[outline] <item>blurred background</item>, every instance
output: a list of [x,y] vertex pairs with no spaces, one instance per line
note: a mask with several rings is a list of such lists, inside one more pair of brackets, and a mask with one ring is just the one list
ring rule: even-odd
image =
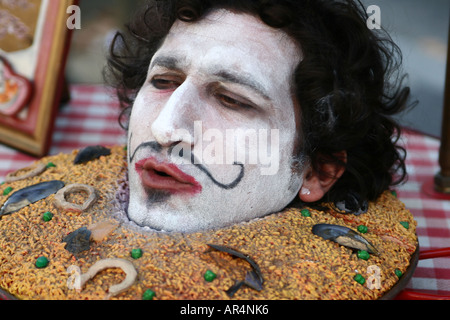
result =
[[[403,125],[435,137],[440,137],[441,132],[448,35],[449,30],[450,0],[361,0],[365,6],[376,5],[381,9],[381,26],[388,31],[393,39],[400,47],[403,53],[404,62],[403,69],[408,75],[405,84],[411,87],[412,99],[418,101],[417,106],[401,116],[400,120]],[[145,0],[80,0],[81,14],[81,29],[74,32],[66,73],[69,83],[103,83],[102,70],[105,63],[105,57],[109,43],[116,30],[123,28],[124,23],[130,19],[134,13]]]
[[105,64],[105,58],[108,50],[109,44],[116,31],[120,29],[124,29],[124,24],[130,20],[145,0],[80,0],[79,4],[81,12],[81,29],[74,29],[69,55],[66,68],[66,77],[69,83],[78,83],[95,84],[103,82],[102,70]]

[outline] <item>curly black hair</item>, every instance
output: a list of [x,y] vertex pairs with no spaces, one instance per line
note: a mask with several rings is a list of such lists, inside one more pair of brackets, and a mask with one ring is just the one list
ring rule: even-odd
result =
[[[126,32],[117,32],[112,44],[106,71],[107,81],[116,88],[123,110],[121,119],[127,119],[138,91],[144,83],[150,60],[161,44],[176,19],[194,23],[216,7],[257,16],[269,26],[282,30],[299,43],[304,57],[295,71],[296,98],[301,108],[301,151],[314,169],[319,172],[322,163],[334,163],[345,166],[345,172],[324,197],[323,201],[340,201],[351,191],[357,193],[361,199],[374,200],[384,191],[406,180],[405,160],[406,152],[398,143],[402,129],[393,117],[407,108],[409,88],[402,85],[404,76],[400,75],[401,51],[384,30],[370,30],[366,24],[368,18],[362,3],[348,0],[150,0],[127,27]],[[343,150],[348,154],[344,162],[337,154]]]

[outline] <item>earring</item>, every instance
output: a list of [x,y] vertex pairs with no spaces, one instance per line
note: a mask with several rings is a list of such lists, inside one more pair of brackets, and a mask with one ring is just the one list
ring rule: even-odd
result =
[[300,191],[301,194],[304,195],[310,195],[311,193],[311,192],[308,188],[304,187],[302,187]]

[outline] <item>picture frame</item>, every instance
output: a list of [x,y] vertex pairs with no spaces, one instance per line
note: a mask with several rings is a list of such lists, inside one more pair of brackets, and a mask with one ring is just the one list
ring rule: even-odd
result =
[[67,12],[69,7],[77,4],[79,0],[7,0],[0,2],[0,15],[3,15],[3,23],[8,23],[7,28],[0,26],[0,30],[4,30],[0,35],[0,142],[11,147],[36,157],[42,157],[48,153],[56,114],[63,97],[67,98],[68,94],[64,73],[72,31],[66,23],[69,16]]

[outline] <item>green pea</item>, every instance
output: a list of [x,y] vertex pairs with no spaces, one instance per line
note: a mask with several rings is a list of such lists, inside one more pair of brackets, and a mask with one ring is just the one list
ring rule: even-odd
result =
[[153,300],[153,299],[156,295],[156,294],[153,290],[149,289],[148,289],[143,293],[142,298],[144,300]]
[[399,269],[395,269],[395,271],[394,271],[396,275],[398,278],[402,277],[403,274],[402,273]]
[[13,189],[12,187],[8,187],[4,189],[3,194],[4,196],[5,194],[5,196],[9,194]]
[[407,221],[403,221],[399,223],[404,227],[404,228],[409,229],[409,223]]
[[215,273],[210,270],[207,270],[204,275],[204,279],[208,282],[212,282],[217,276]]
[[35,263],[36,267],[39,268],[44,268],[48,266],[49,262],[49,260],[44,256],[42,256],[38,258],[37,259]]
[[368,231],[368,230],[367,226],[361,225],[360,224],[357,228],[357,230],[361,233],[367,233]]
[[46,166],[47,168],[56,167],[56,166],[53,162],[49,162]]
[[363,250],[359,250],[357,254],[358,258],[365,260],[368,260],[370,258],[370,254],[367,251]]
[[44,221],[48,222],[52,220],[53,216],[54,215],[50,212],[46,212],[42,215],[44,216],[42,217]]
[[308,209],[305,209],[301,210],[301,215],[304,217],[311,217],[311,214],[309,210]]
[[131,252],[131,257],[134,259],[140,259],[138,258],[142,257],[143,253],[142,249],[132,249]]
[[361,284],[362,285],[364,284],[366,280],[365,279],[361,274],[356,274],[353,279],[357,282]]
[[391,193],[393,196],[397,197],[397,192],[394,190],[392,190]]

